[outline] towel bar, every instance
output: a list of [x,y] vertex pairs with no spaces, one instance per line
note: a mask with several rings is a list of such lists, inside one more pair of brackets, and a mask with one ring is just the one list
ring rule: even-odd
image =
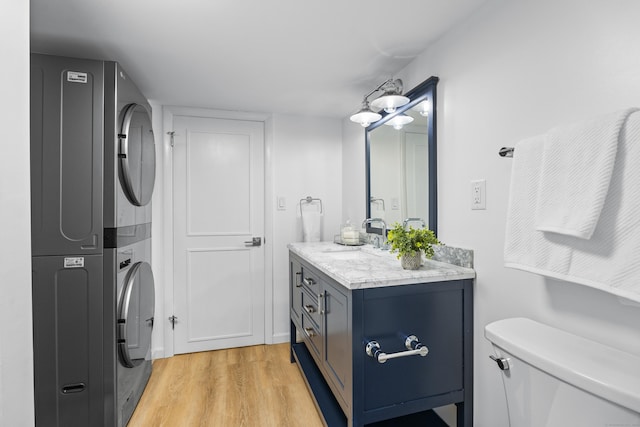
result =
[[424,357],[428,354],[429,351],[427,347],[423,345],[415,335],[411,335],[406,338],[405,343],[406,351],[403,351],[389,354],[382,352],[380,345],[377,341],[369,341],[364,348],[367,355],[377,360],[377,362],[381,364],[390,359],[398,358],[417,355]]

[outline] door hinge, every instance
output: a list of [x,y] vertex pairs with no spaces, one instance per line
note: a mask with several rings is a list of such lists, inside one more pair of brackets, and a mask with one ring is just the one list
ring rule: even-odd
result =
[[170,131],[166,133],[170,136],[170,145],[173,149],[174,145],[174,139],[175,131]]
[[171,322],[172,326],[172,330],[176,329],[175,328],[175,324],[177,323],[178,317],[177,318],[174,314],[167,319]]

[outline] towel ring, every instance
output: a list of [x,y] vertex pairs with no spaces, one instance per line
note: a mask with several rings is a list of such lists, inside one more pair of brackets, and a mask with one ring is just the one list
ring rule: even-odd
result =
[[311,203],[315,201],[318,201],[320,205],[320,214],[324,213],[323,212],[322,200],[318,198],[313,198],[310,196],[305,197],[307,198],[302,199],[301,198],[299,203],[300,213],[301,217],[302,215],[302,202]]

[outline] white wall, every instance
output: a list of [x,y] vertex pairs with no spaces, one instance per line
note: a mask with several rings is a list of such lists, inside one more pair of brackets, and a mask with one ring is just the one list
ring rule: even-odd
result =
[[[521,139],[546,132],[551,127],[631,106],[640,106],[640,57],[638,53],[640,38],[640,2],[633,0],[562,0],[514,1],[490,0],[481,11],[443,37],[398,75],[409,89],[431,75],[439,75],[438,97],[439,237],[450,245],[474,248],[477,277],[475,288],[475,427],[498,427],[508,425],[500,374],[488,358],[491,348],[483,333],[484,326],[493,320],[515,316],[526,316],[640,355],[640,309],[606,293],[578,285],[547,279],[528,273],[502,268],[502,257],[511,160],[499,157],[496,151],[503,146],[512,146]],[[487,179],[487,210],[470,211],[470,183],[472,179]],[[345,186],[365,185],[346,181]]]
[[365,167],[365,131],[363,127],[356,125],[347,118],[342,123],[342,137],[343,141],[342,152],[342,165],[343,183],[342,187],[343,195],[343,220],[350,219],[354,225],[360,224],[366,218],[366,214]]
[[11,0],[0,5],[3,22],[0,28],[0,57],[4,58],[4,66],[0,68],[0,125],[3,135],[0,141],[1,158],[0,169],[0,224],[2,224],[0,254],[0,426],[34,426],[33,391],[33,357],[32,334],[30,226],[29,91],[29,2]]
[[[342,165],[342,129],[340,120],[276,114],[272,118],[272,151],[266,155],[271,159],[273,202],[273,327],[275,341],[286,341],[289,333],[288,254],[287,243],[302,241],[302,229],[299,210],[299,201],[307,196],[321,199],[324,211],[322,240],[332,240],[343,220]],[[286,200],[286,210],[277,210],[276,199],[283,196]]]

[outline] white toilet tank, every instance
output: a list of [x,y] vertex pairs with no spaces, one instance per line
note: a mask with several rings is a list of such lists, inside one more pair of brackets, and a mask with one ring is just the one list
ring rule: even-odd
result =
[[511,427],[640,427],[640,357],[601,344],[525,318],[510,318],[488,324],[485,328],[485,337],[494,344],[496,368],[500,373],[500,365],[506,369],[501,371],[505,390]]

